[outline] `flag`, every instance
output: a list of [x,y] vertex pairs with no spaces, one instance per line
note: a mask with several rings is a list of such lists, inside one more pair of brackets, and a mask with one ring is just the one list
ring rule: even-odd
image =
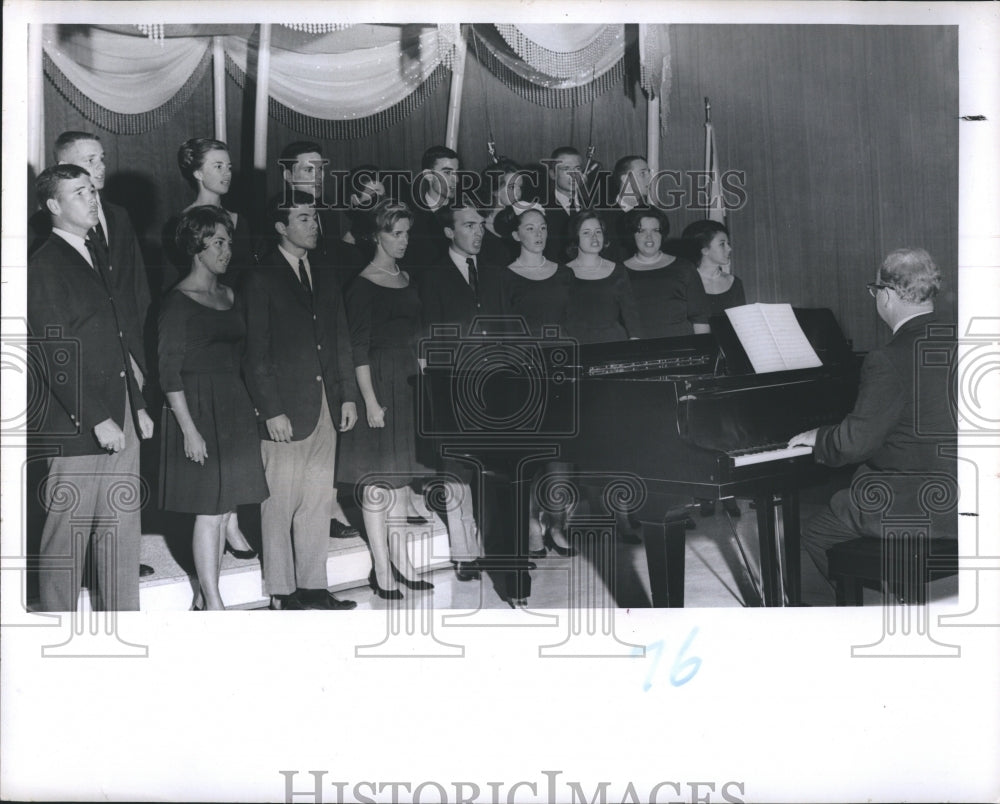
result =
[[706,218],[724,224],[725,224],[725,209],[722,196],[721,183],[718,161],[718,156],[715,144],[714,129],[712,124],[706,121],[705,126],[706,131],[705,148],[705,171],[709,176],[709,201],[706,211]]

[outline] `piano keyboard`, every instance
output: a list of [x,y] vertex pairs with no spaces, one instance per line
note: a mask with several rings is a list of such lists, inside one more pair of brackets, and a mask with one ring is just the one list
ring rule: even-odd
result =
[[734,467],[738,467],[767,462],[787,459],[813,453],[813,448],[805,444],[793,447],[783,446],[777,448],[731,454]]

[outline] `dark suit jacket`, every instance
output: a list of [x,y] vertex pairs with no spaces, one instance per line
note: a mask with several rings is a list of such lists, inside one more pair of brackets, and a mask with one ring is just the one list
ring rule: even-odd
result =
[[425,332],[429,335],[434,325],[451,324],[460,326],[460,335],[469,335],[470,323],[478,316],[498,316],[502,314],[500,284],[501,269],[477,260],[479,283],[479,303],[469,284],[447,254],[439,262],[425,271],[418,284],[422,305]]
[[553,197],[544,205],[547,229],[547,239],[544,254],[546,258],[558,264],[566,263],[568,259],[565,248],[568,242],[570,216]]
[[341,403],[359,399],[343,300],[335,269],[315,255],[310,256],[313,302],[283,255],[274,247],[257,265],[245,272],[239,294],[248,329],[245,368],[247,385],[258,414],[260,435],[264,439],[269,439],[265,421],[283,413],[291,420],[294,441],[309,437],[319,420],[323,388],[335,426],[340,420]]
[[[102,207],[108,226],[107,236],[111,269],[108,280],[129,337],[128,348],[143,372],[147,373],[147,361],[143,341],[143,335],[151,299],[145,263],[130,217],[123,207],[102,201]],[[29,221],[29,254],[33,253],[45,243],[51,233],[51,217],[46,210],[39,210]]]
[[[136,339],[128,330],[128,318],[103,280],[77,251],[57,234],[52,235],[28,260],[28,320],[31,336],[40,339],[38,355],[44,356],[43,370],[30,374],[29,399],[34,400],[32,429],[44,443],[60,445],[64,457],[104,453],[93,433],[94,426],[110,418],[124,430],[126,391],[135,410],[146,407],[127,359],[129,344]],[[59,342],[65,343],[68,348],[59,350]]]
[[406,252],[399,265],[408,272],[414,280],[419,282],[424,273],[440,263],[447,254],[449,243],[434,213],[414,206],[414,219],[409,234],[409,242]]
[[[956,474],[956,458],[939,454],[939,447],[954,447],[956,427],[952,393],[940,364],[921,359],[922,342],[934,345],[935,349],[954,352],[954,341],[948,337],[928,341],[928,326],[940,323],[934,313],[917,316],[904,323],[887,344],[867,355],[862,366],[858,396],[853,410],[839,425],[819,428],[814,453],[816,462],[833,466],[862,463],[855,475],[855,483],[863,474],[875,472],[882,476],[892,493],[892,515],[921,514],[918,499],[920,485],[934,472],[954,478]],[[879,516],[860,518],[878,532]]]

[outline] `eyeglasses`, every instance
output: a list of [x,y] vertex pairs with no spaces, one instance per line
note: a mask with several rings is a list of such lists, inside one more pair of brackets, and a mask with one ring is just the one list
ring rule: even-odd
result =
[[874,282],[868,282],[866,287],[870,295],[874,298],[877,296],[878,291],[885,289],[891,289],[895,290],[894,286],[876,283]]

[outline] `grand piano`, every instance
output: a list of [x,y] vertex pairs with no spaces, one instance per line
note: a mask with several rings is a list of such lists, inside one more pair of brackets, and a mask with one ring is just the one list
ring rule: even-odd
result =
[[[799,489],[821,480],[827,471],[813,461],[810,447],[788,448],[789,437],[810,428],[840,421],[852,408],[857,391],[859,363],[828,309],[795,309],[795,315],[823,365],[816,368],[756,375],[727,318],[712,319],[712,334],[578,346],[550,334],[541,338],[493,336],[456,340],[427,341],[421,427],[446,453],[473,461],[495,481],[482,520],[486,523],[487,563],[506,571],[509,599],[526,598],[530,591],[524,521],[510,521],[511,510],[526,515],[525,466],[548,455],[569,462],[592,478],[628,474],[643,479],[643,505],[633,513],[641,523],[654,607],[683,607],[686,515],[694,499],[750,498],[755,502],[761,561],[761,595],[764,606],[795,605],[800,601]],[[783,537],[779,545],[776,522],[780,509]],[[490,539],[490,527],[507,535]]]

